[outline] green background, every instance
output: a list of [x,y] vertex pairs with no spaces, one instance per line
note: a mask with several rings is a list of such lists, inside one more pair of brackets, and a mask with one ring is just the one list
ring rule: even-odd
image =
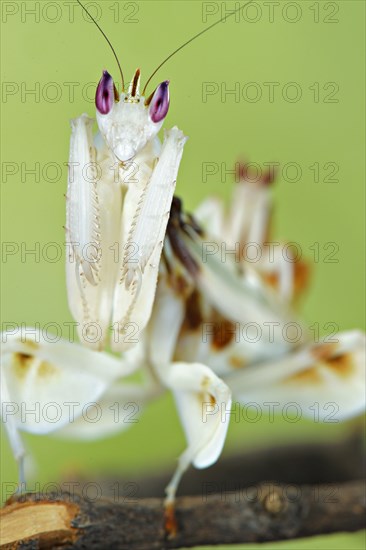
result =
[[[259,1],[236,21],[233,17],[181,51],[156,76],[149,90],[166,78],[171,80],[171,107],[164,127],[178,126],[189,136],[176,189],[190,209],[210,193],[228,198],[233,184],[231,176],[222,179],[219,173],[202,181],[202,163],[213,162],[230,170],[240,157],[262,165],[266,162],[295,163],[303,170],[299,182],[290,182],[280,175],[275,188],[275,238],[295,241],[310,260],[314,256],[310,246],[319,242],[321,260],[313,265],[312,284],[301,309],[309,326],[318,321],[321,333],[327,333],[326,323],[336,323],[340,330],[364,327],[364,90],[364,5],[363,1],[317,2],[299,1],[294,8],[282,1],[269,22],[269,8]],[[118,79],[114,58],[94,26],[84,20],[77,5],[72,22],[65,3],[43,2],[2,2],[2,157],[1,210],[2,240],[33,248],[38,241],[41,251],[47,242],[64,243],[66,164],[68,159],[69,119],[85,112],[94,115],[93,90],[89,87],[89,99],[80,92],[86,83],[97,82],[104,67]],[[25,436],[25,440],[34,457],[38,469],[33,478],[45,483],[71,471],[80,471],[92,477],[105,468],[132,476],[161,466],[171,470],[185,443],[170,395],[149,407],[135,427],[122,435],[91,443],[76,443],[45,437]],[[126,2],[98,1],[102,25],[118,51],[127,81],[140,66],[143,82],[162,59],[193,34],[215,21],[238,2],[209,2],[211,8],[219,11],[203,20],[203,2]],[[2,262],[1,321],[44,325],[49,322],[64,323],[72,320],[67,307],[63,258],[53,263],[17,254]],[[333,439],[348,434],[355,421],[343,425],[269,422],[264,419],[256,424],[231,426],[225,451],[296,441]],[[364,548],[364,536],[360,532],[268,546],[276,548]],[[16,481],[16,470],[7,442],[2,438],[1,469],[2,482]],[[233,95],[214,94],[203,101],[202,88],[210,81],[220,90],[234,88],[237,82],[243,94],[236,102]],[[317,161],[321,167],[330,162],[338,164],[338,182],[323,181],[329,170],[320,169],[320,182],[315,182],[311,167]],[[298,102],[284,101],[282,94],[289,82],[296,82],[303,95]],[[323,247],[328,241],[338,244],[337,263],[326,263]],[[22,179],[22,168],[31,169],[37,161],[41,166],[40,182],[30,175]],[[5,178],[4,163],[16,163],[19,173]],[[252,82],[263,93],[257,102],[247,100],[255,90],[245,86]],[[323,89],[331,81],[339,87],[332,103],[325,101],[332,88]],[[265,82],[278,82],[272,103]],[[24,11],[39,4],[40,20]],[[68,83],[80,83],[70,101]],[[41,175],[48,163],[58,163],[59,173],[52,169]],[[313,84],[319,82],[319,102],[314,101]],[[22,93],[40,86],[36,96]],[[298,22],[288,22],[298,14]]]

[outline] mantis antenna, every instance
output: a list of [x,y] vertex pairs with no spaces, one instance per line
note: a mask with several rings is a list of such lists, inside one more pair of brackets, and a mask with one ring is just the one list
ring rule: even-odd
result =
[[[157,72],[159,71],[161,67],[177,53],[202,35],[209,31],[217,25],[225,21],[237,13],[254,0],[249,0],[249,1],[241,5],[235,10],[226,15],[215,22],[205,29],[199,32],[185,42],[164,59],[153,72],[148,79],[145,85],[141,95],[144,96],[148,85]],[[97,27],[107,42],[110,47],[117,62],[121,77],[122,87],[123,92],[125,87],[124,82],[124,78],[122,68],[115,50],[112,44],[109,39],[95,19],[90,13],[80,0],[76,0]]]
[[243,8],[252,2],[254,0],[250,0],[243,4],[238,8],[227,15],[223,17],[198,33],[192,37],[176,49],[167,57],[163,60],[153,72],[147,81],[142,92],[143,97],[147,87],[151,80],[164,64],[169,60],[182,49],[202,35],[210,30],[220,23],[226,21],[230,17],[237,13]]
[[87,9],[81,2],[80,0],[76,0],[78,3],[87,14],[93,22],[97,27],[109,45],[112,51],[117,62],[121,77],[122,89],[123,92],[125,88],[123,72],[118,57],[114,48],[112,44],[100,26],[94,18]]

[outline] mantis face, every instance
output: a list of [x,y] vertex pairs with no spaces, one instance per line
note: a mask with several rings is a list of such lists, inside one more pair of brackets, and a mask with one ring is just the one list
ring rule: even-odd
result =
[[147,100],[139,93],[140,72],[138,68],[126,94],[125,92],[119,94],[111,76],[108,72],[104,71],[96,91],[97,122],[101,133],[108,147],[119,161],[124,162],[133,158],[151,139],[155,137],[160,130],[169,108],[169,81],[162,82]]

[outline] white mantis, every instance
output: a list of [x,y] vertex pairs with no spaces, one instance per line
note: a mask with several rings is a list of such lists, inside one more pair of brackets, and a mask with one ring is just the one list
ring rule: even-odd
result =
[[[186,137],[177,127],[167,131],[162,145],[157,137],[169,108],[169,82],[164,80],[148,98],[140,90],[140,73],[137,69],[127,90],[118,91],[110,74],[105,70],[96,90],[98,134],[93,139],[92,128],[93,120],[85,114],[72,121],[67,199],[67,239],[73,247],[66,266],[69,307],[78,325],[80,345],[65,342],[49,343],[39,331],[27,336],[17,333],[2,334],[1,392],[2,414],[15,457],[20,462],[20,480],[24,482],[23,464],[24,450],[17,431],[22,430],[42,434],[50,433],[79,438],[100,437],[127,426],[123,422],[115,423],[109,407],[117,401],[122,407],[134,401],[141,406],[167,388],[173,392],[187,439],[187,448],[181,455],[177,469],[167,489],[166,508],[171,511],[180,478],[190,463],[201,469],[215,462],[221,453],[229,423],[232,391],[239,402],[275,400],[298,402],[306,414],[311,403],[335,401],[339,407],[339,419],[359,414],[365,407],[364,382],[364,336],[356,331],[338,335],[336,343],[313,343],[289,306],[294,295],[296,280],[292,265],[280,256],[269,257],[253,268],[239,255],[223,264],[214,254],[221,241],[229,244],[253,242],[269,252],[270,248],[265,240],[271,199],[269,187],[262,182],[253,184],[244,177],[236,187],[230,218],[226,220],[221,202],[209,200],[198,209],[194,219],[183,212],[180,200],[172,199]],[[52,402],[56,404],[59,416],[55,423],[41,417],[38,423],[23,419],[22,406],[43,408]],[[251,322],[271,327],[272,332],[254,343],[235,335],[235,328]],[[90,425],[83,420],[83,407],[96,401],[103,411],[101,422]],[[138,369],[145,373],[145,385],[125,383],[123,379]],[[297,324],[301,329],[299,339],[283,338],[284,329]],[[116,358],[102,350],[108,345],[122,356]],[[94,169],[94,177],[86,176],[86,167]],[[130,328],[138,328],[132,339]]]

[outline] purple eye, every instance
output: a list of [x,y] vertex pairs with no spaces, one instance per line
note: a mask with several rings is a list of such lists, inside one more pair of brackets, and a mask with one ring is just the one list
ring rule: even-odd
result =
[[158,123],[166,117],[169,107],[169,81],[163,81],[157,88],[154,94],[149,107],[149,114],[151,119],[154,123]]
[[111,110],[114,104],[114,100],[118,100],[118,93],[116,89],[114,84],[113,79],[109,73],[104,69],[102,77],[97,87],[95,101],[97,109],[101,114],[108,114]]

